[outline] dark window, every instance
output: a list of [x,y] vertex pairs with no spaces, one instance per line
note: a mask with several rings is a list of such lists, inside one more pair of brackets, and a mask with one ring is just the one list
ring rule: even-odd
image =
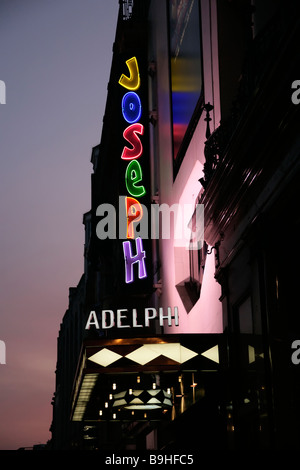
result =
[[170,68],[171,91],[172,124],[173,146],[174,168],[176,174],[182,160],[193,131],[201,113],[203,98],[201,35],[200,9],[199,0],[173,0],[168,2],[169,26]]
[[194,248],[195,241],[191,240],[191,245],[189,251],[189,277],[185,279],[181,282],[176,285],[176,288],[180,296],[187,313],[189,313],[200,297],[205,265],[207,253],[207,244],[204,242],[198,242],[198,249]]

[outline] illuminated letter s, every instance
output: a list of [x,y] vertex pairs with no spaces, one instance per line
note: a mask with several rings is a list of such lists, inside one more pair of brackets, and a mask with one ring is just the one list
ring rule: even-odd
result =
[[144,126],[139,123],[135,123],[125,129],[123,133],[124,138],[131,144],[133,148],[124,147],[121,158],[125,160],[130,160],[134,159],[139,158],[142,153],[143,149],[140,139],[137,134],[143,135],[144,131]]

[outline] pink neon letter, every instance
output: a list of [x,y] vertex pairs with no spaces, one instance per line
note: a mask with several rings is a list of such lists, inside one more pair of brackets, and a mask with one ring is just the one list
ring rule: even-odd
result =
[[144,126],[139,123],[134,123],[125,129],[123,133],[124,138],[131,144],[133,148],[131,149],[125,146],[122,153],[121,158],[125,160],[130,160],[139,158],[142,153],[143,149],[140,139],[137,134],[143,135],[144,131]]

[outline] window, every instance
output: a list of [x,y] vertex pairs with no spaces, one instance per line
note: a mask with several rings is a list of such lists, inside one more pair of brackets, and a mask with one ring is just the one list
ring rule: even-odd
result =
[[238,314],[239,328],[239,332],[242,334],[253,334],[253,326],[252,309],[252,305],[251,298],[249,295],[238,307]]
[[188,144],[201,113],[203,100],[202,56],[201,47],[200,6],[199,0],[173,0],[168,3],[169,31],[169,45],[171,92],[172,126],[174,169],[174,173],[176,174],[181,163]]
[[[207,253],[207,244],[204,242],[198,242],[198,249],[195,249],[194,244],[195,242],[191,240],[191,244],[194,247],[188,250],[189,256],[189,277],[183,280],[176,285],[176,288],[180,296],[187,313],[189,313],[200,297],[205,265]],[[185,247],[183,250],[186,252]]]

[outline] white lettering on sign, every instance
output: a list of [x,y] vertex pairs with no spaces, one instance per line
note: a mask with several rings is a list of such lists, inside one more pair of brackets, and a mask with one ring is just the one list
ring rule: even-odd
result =
[[86,324],[85,329],[90,329],[90,327],[94,327],[97,329],[109,329],[114,327],[119,328],[134,328],[149,327],[152,320],[153,321],[158,321],[160,326],[164,326],[165,322],[167,322],[168,326],[179,326],[179,316],[178,307],[168,307],[165,309],[161,307],[157,309],[152,307],[150,308],[145,308],[143,314],[139,320],[138,319],[137,309],[130,310],[125,308],[123,309],[119,309],[115,312],[112,310],[107,309],[97,313],[95,311],[91,311]]

